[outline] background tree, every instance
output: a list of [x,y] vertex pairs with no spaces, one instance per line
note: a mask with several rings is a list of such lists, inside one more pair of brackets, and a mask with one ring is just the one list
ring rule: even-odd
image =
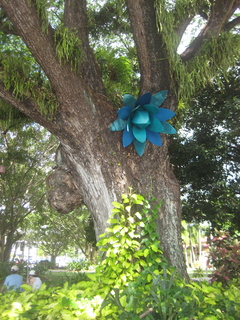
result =
[[96,239],[93,225],[93,221],[89,212],[83,205],[80,209],[76,209],[69,215],[60,215],[46,204],[44,210],[39,214],[32,214],[28,216],[28,222],[25,239],[31,243],[38,243],[41,249],[52,257],[51,262],[55,265],[56,257],[63,254],[71,247],[77,249],[84,254],[89,261],[93,261],[96,254]]
[[227,82],[223,76],[221,83],[217,82],[201,91],[199,93],[193,101],[186,115],[186,119],[185,126],[177,141],[172,144],[171,149],[172,162],[175,166],[175,171],[182,187],[183,205],[183,217],[189,222],[195,222],[199,223],[205,221],[210,222],[212,231],[217,230],[226,230],[232,233],[240,231],[239,208],[240,203],[239,198],[240,191],[239,186],[239,167],[240,151],[239,147],[240,131],[239,127],[240,105],[240,69],[237,67],[230,71]]
[[[69,212],[80,205],[80,198],[92,213],[97,236],[103,232],[112,209],[112,201],[117,199],[131,186],[138,192],[164,201],[159,212],[158,231],[161,236],[163,251],[169,262],[175,266],[182,275],[186,276],[180,233],[181,208],[179,186],[169,161],[168,147],[169,139],[163,135],[163,146],[160,148],[148,143],[144,155],[139,157],[131,145],[124,150],[121,144],[121,135],[110,132],[109,126],[116,118],[116,108],[106,93],[101,73],[89,41],[88,7],[86,0],[67,0],[63,2],[63,15],[59,10],[60,1],[22,0],[0,0],[2,40],[5,44],[10,42],[14,36],[23,41],[28,50],[23,51],[19,49],[5,51],[6,45],[1,53],[0,97],[7,103],[17,108],[33,120],[44,126],[60,140],[61,146],[57,154],[58,171],[47,181],[53,190],[54,181],[65,179],[64,187],[61,192],[59,188],[52,204],[57,204],[57,209],[62,212]],[[181,0],[172,1],[158,0],[127,0],[116,6],[127,12],[136,48],[140,75],[139,93],[151,92],[153,94],[162,90],[168,90],[168,95],[163,106],[176,111],[179,100],[186,100],[201,86],[214,76],[219,68],[227,69],[235,60],[239,53],[239,36],[232,31],[239,22],[239,18],[233,16],[239,5],[239,0],[224,1],[220,0],[211,1]],[[188,25],[199,14],[206,22],[197,36],[181,55],[177,55],[177,48]],[[65,205],[64,197],[65,192],[72,193],[72,204]],[[58,19],[52,19],[53,12],[58,13]],[[104,7],[100,13],[105,16]],[[105,1],[110,4],[115,1]],[[117,16],[112,12],[111,17]]]
[[0,140],[0,153],[2,161],[6,168],[5,173],[1,175],[0,184],[1,197],[0,216],[0,261],[9,261],[11,249],[14,243],[22,238],[24,234],[26,218],[30,213],[36,213],[41,210],[45,193],[45,189],[43,187],[50,159],[48,158],[56,147],[56,141],[50,137],[43,128],[37,125],[32,126],[27,125],[22,129],[15,132],[8,131],[1,135]]

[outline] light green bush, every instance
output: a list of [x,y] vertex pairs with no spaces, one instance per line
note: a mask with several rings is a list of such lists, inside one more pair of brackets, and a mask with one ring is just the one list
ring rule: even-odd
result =
[[83,320],[97,319],[102,320],[108,319],[115,320],[137,320],[142,318],[145,313],[144,320],[188,320],[192,319],[209,320],[235,320],[240,319],[240,291],[237,281],[233,282],[227,287],[223,288],[221,283],[210,284],[206,282],[186,284],[178,275],[174,269],[169,267],[163,257],[155,227],[155,222],[158,204],[153,205],[155,201],[148,201],[142,196],[131,193],[127,196],[123,194],[122,203],[114,203],[113,217],[109,220],[111,224],[99,241],[99,245],[105,258],[96,269],[96,273],[89,276],[91,281],[81,281],[71,286],[67,283],[60,287],[47,288],[46,284],[43,284],[40,290],[33,292],[29,285],[23,285],[25,292],[17,293],[13,291],[0,293],[0,320],[20,320],[24,319],[37,320],[70,320],[74,319]]

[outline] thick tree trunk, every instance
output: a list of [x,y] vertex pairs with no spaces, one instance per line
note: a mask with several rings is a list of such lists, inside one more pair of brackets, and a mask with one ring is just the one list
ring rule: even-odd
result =
[[[143,194],[149,197],[153,196],[163,203],[159,212],[159,218],[157,226],[159,232],[164,253],[170,263],[176,267],[183,276],[186,276],[184,258],[180,233],[181,223],[181,212],[179,186],[177,181],[173,174],[168,155],[168,140],[163,136],[163,147],[157,147],[149,143],[143,156],[139,157],[132,146],[123,149],[121,142],[121,133],[109,131],[109,124],[117,117],[111,112],[100,115],[102,130],[96,130],[89,142],[86,138],[81,144],[81,148],[74,147],[72,141],[79,139],[79,133],[68,128],[68,135],[71,132],[72,137],[68,142],[64,141],[58,151],[57,160],[57,165],[69,175],[74,183],[74,189],[77,195],[76,198],[80,197],[92,213],[97,236],[104,232],[107,225],[106,222],[111,213],[112,207],[112,201],[119,200],[122,193],[128,193],[128,187],[132,187],[137,193]],[[97,110],[101,113],[101,104],[106,108],[107,101],[101,100],[98,98],[96,102],[97,106]],[[91,120],[88,127],[91,131]],[[63,124],[65,128],[67,124]]]
[[[112,201],[120,200],[121,193],[128,193],[128,188],[132,187],[134,191],[147,197],[153,196],[163,203],[159,211],[159,218],[156,226],[159,232],[164,253],[171,264],[175,266],[182,276],[187,277],[180,233],[181,212],[179,186],[177,181],[173,174],[169,159],[167,138],[163,137],[163,147],[158,147],[148,143],[143,157],[139,157],[132,146],[122,148],[121,137],[122,133],[109,131],[109,126],[116,118],[116,109],[104,94],[104,90],[95,64],[89,46],[84,45],[82,49],[85,55],[81,68],[81,74],[75,73],[68,64],[60,64],[56,56],[53,31],[50,27],[48,32],[43,32],[35,6],[30,6],[28,0],[0,0],[1,5],[35,58],[43,69],[51,83],[55,96],[59,104],[59,109],[52,120],[45,118],[39,111],[38,105],[31,99],[19,101],[0,84],[0,96],[6,101],[19,109],[35,121],[43,125],[59,139],[61,143],[57,156],[58,169],[65,175],[64,184],[70,189],[65,199],[70,208],[75,197],[78,203],[82,199],[92,213],[97,235],[103,233],[112,209]],[[126,0],[137,48],[141,74],[141,94],[149,90],[152,94],[162,90],[170,90],[165,106],[173,110],[176,106],[176,100],[173,93],[174,85],[171,81],[168,61],[162,40],[157,31],[154,7],[154,0]],[[66,1],[65,22],[70,28],[77,28],[82,39],[86,39],[86,25],[81,17],[85,10],[86,0],[78,2],[79,10],[74,13],[73,0]],[[58,190],[58,196],[63,200],[62,192]],[[71,21],[75,15],[75,24]],[[51,186],[51,177],[47,180]]]

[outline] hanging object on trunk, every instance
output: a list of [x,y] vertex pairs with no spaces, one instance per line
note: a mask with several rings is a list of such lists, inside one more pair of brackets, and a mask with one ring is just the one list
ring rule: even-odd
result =
[[145,148],[147,139],[154,144],[158,146],[162,145],[160,133],[171,134],[176,134],[176,129],[166,122],[176,114],[171,110],[159,107],[163,102],[167,95],[167,90],[161,91],[153,95],[149,91],[136,100],[131,94],[125,94],[123,97],[123,107],[117,111],[118,117],[111,125],[109,130],[114,131],[118,131],[123,130],[122,141],[124,147],[126,147],[133,142],[137,153],[141,156],[143,155]]

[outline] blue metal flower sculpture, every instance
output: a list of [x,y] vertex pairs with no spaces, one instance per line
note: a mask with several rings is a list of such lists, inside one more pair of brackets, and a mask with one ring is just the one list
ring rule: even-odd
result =
[[169,123],[165,122],[176,114],[171,110],[159,107],[163,102],[167,95],[167,91],[165,90],[152,95],[149,92],[144,94],[137,100],[130,94],[125,94],[123,98],[123,107],[117,111],[118,119],[115,120],[110,127],[110,131],[118,131],[123,130],[122,141],[124,147],[126,147],[133,142],[137,153],[141,156],[143,155],[145,148],[147,139],[154,144],[158,146],[162,146],[162,141],[159,133],[173,134],[177,131]]

